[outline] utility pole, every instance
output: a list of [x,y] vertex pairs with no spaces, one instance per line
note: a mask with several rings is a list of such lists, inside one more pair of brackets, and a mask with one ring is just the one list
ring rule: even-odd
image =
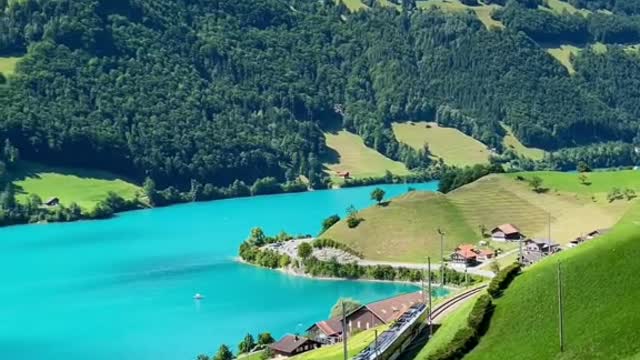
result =
[[378,331],[376,328],[374,331],[375,340],[374,341],[374,353],[376,360],[378,356]]
[[548,249],[547,248],[548,255],[551,255],[551,214],[552,213],[548,212],[548,237],[547,241]]
[[559,322],[559,334],[560,348],[560,352],[564,352],[564,332],[563,325],[564,327],[563,320],[563,301],[561,269],[561,263],[558,261],[557,272],[558,297]]
[[444,243],[444,237],[445,233],[440,229],[442,228],[438,228],[437,231],[440,236],[440,244],[441,249],[439,262],[440,264],[440,270],[441,276],[440,287],[442,288],[444,284],[444,268],[443,264],[444,258],[444,249],[443,251]]
[[430,257],[428,257],[428,294],[429,300],[428,307],[428,311],[429,333],[429,337],[430,339],[433,334],[432,317],[432,299],[431,278],[431,264]]
[[347,340],[347,336],[348,328],[347,330],[346,310],[344,300],[343,298],[341,301],[342,308],[343,322],[343,348],[344,360],[348,360],[348,352]]

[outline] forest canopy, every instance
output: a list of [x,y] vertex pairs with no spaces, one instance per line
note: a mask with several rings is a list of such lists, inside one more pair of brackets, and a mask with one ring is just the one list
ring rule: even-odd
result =
[[[43,162],[106,169],[137,179],[153,178],[157,185],[189,189],[193,181],[225,187],[240,179],[249,185],[265,177],[284,183],[304,175],[315,187],[324,181],[322,162],[329,155],[322,131],[339,126],[362,136],[366,144],[391,158],[405,162],[411,169],[429,166],[429,155],[399,143],[390,128],[393,121],[439,118],[440,123],[458,128],[501,152],[504,133],[501,123],[509,125],[524,144],[551,150],[615,141],[632,143],[637,136],[639,100],[634,89],[615,80],[624,74],[617,70],[633,62],[633,73],[620,80],[629,83],[640,77],[637,55],[627,53],[587,54],[576,59],[577,76],[571,76],[522,29],[487,30],[474,15],[377,7],[354,13],[332,1],[284,0],[28,0],[12,2],[0,2],[0,56],[25,54],[16,71],[0,89],[0,139],[8,138],[24,158]],[[520,12],[534,11],[525,6],[512,11],[515,20]]]

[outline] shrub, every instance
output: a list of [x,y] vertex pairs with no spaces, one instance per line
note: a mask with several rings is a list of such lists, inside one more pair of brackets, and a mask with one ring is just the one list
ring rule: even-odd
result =
[[502,293],[509,285],[514,278],[519,274],[521,268],[521,264],[515,263],[504,268],[493,278],[488,287],[487,292],[494,298],[499,297]]
[[340,221],[340,217],[339,216],[334,214],[335,215],[330,216],[323,221],[322,224],[322,228],[321,233],[323,233],[326,231],[335,224]]
[[305,259],[312,255],[313,250],[312,246],[307,242],[302,242],[298,247],[297,252],[298,256],[303,259]]

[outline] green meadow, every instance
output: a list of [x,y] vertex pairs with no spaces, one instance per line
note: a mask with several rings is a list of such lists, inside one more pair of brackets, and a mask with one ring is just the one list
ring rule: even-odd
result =
[[[343,354],[343,346],[342,342],[337,344],[324,347],[290,358],[293,360],[340,360],[344,359]],[[364,331],[355,335],[348,339],[348,356],[351,358],[363,350],[375,340],[375,331],[381,333],[387,329],[389,325],[384,325],[377,328]]]
[[22,58],[19,57],[0,57],[0,72],[6,75],[12,75],[15,71],[16,66],[17,62]]
[[44,201],[53,197],[58,197],[63,205],[68,205],[74,202],[84,209],[92,209],[97,202],[106,198],[108,192],[112,191],[126,199],[132,199],[142,191],[140,187],[116,175],[103,171],[74,168],[43,166],[35,163],[21,162],[13,175],[14,183],[18,190],[17,195],[18,201],[23,201],[31,194],[35,194],[41,197]]
[[[640,296],[638,277],[640,262],[636,260],[640,252],[640,206],[636,205],[630,209],[611,233],[573,249],[564,251],[533,266],[518,277],[501,298],[496,301],[496,309],[487,332],[478,345],[465,359],[473,360],[494,359],[497,353],[505,358],[532,359],[626,359],[637,358],[640,354],[640,344],[637,340],[637,335],[640,330],[640,314],[637,300]],[[563,303],[564,351],[560,352],[557,266],[561,263]]]
[[510,127],[503,124],[502,125],[507,133],[503,140],[503,144],[505,148],[509,148],[513,150],[520,155],[535,160],[542,160],[544,157],[544,151],[540,149],[528,147],[521,143],[513,133]]

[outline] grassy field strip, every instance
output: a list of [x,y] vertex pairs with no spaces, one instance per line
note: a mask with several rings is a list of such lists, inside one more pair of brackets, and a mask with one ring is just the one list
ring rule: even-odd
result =
[[558,0],[545,0],[546,4],[546,7],[542,6],[540,8],[544,10],[548,10],[552,11],[557,14],[561,14],[565,11],[571,14],[579,13],[586,16],[592,12],[586,9],[578,9],[573,6],[567,2]]
[[367,9],[368,7],[359,0],[335,0],[337,4],[338,3],[342,2],[346,5],[349,10],[354,11],[360,10],[363,9]]
[[468,10],[471,10],[475,12],[481,22],[489,29],[492,27],[504,28],[504,25],[499,21],[492,19],[490,15],[493,10],[500,7],[496,5],[487,5],[483,4],[479,6],[468,6],[463,4],[458,0],[425,0],[423,1],[417,1],[417,6],[422,9],[427,9],[435,7],[445,11],[456,12],[460,12]]
[[[368,330],[351,336],[348,340],[348,356],[351,358],[360,352],[375,340],[375,331],[377,330],[379,334],[388,329],[389,325],[384,325],[373,329]],[[324,347],[290,358],[293,360],[343,360],[343,343],[339,343],[334,345]]]
[[410,172],[403,163],[391,160],[375,150],[370,148],[365,145],[361,137],[346,131],[340,131],[337,133],[325,133],[327,146],[335,151],[338,155],[337,163],[333,159],[325,165],[334,178],[338,172],[350,172],[352,177],[359,177],[382,176],[386,170],[399,175],[405,175]]
[[554,48],[547,48],[546,50],[549,54],[555,58],[568,70],[569,74],[574,74],[575,72],[571,59],[571,55],[576,56],[581,49],[577,47],[572,45],[560,45],[560,47]]
[[[640,287],[628,285],[636,284],[640,266],[636,258],[640,251],[640,202],[635,202],[634,206],[627,212],[613,232],[569,251],[565,251],[528,269],[514,281],[503,297],[496,301],[496,309],[487,332],[478,345],[465,359],[494,359],[497,352],[506,358],[531,359],[623,359],[637,357],[640,352],[640,345],[637,341],[637,332],[640,327],[640,314],[637,310],[637,300],[640,295]],[[562,262],[565,353],[559,353],[557,289],[557,262]],[[531,336],[531,329],[535,329],[535,336]]]
[[472,299],[465,302],[461,305],[451,310],[454,311],[449,312],[441,319],[436,321],[440,326],[432,337],[415,357],[415,359],[427,359],[431,356],[433,356],[436,351],[445,346],[452,341],[457,331],[465,327],[467,323],[467,319],[478,295],[475,295]]
[[63,205],[68,205],[73,202],[85,209],[92,209],[96,203],[105,198],[108,192],[112,191],[126,199],[132,199],[142,189],[136,185],[107,172],[73,168],[55,167],[42,166],[34,163],[22,162],[13,177],[18,190],[17,197],[18,201],[24,201],[29,194],[36,194],[44,200],[54,197],[58,197]]
[[482,163],[488,163],[490,151],[484,144],[454,128],[440,127],[435,123],[431,122],[408,122],[406,123],[396,123],[392,124],[393,130],[398,140],[416,149],[422,149],[426,142],[429,146],[430,152],[434,155],[443,159],[448,164],[460,166],[472,165]]
[[17,62],[22,58],[20,57],[0,57],[0,72],[6,75],[10,75],[14,73]]
[[544,157],[544,151],[540,149],[527,147],[521,143],[513,133],[510,127],[502,123],[503,128],[506,130],[507,134],[503,140],[503,145],[507,148],[513,149],[516,153],[534,160],[542,160]]

